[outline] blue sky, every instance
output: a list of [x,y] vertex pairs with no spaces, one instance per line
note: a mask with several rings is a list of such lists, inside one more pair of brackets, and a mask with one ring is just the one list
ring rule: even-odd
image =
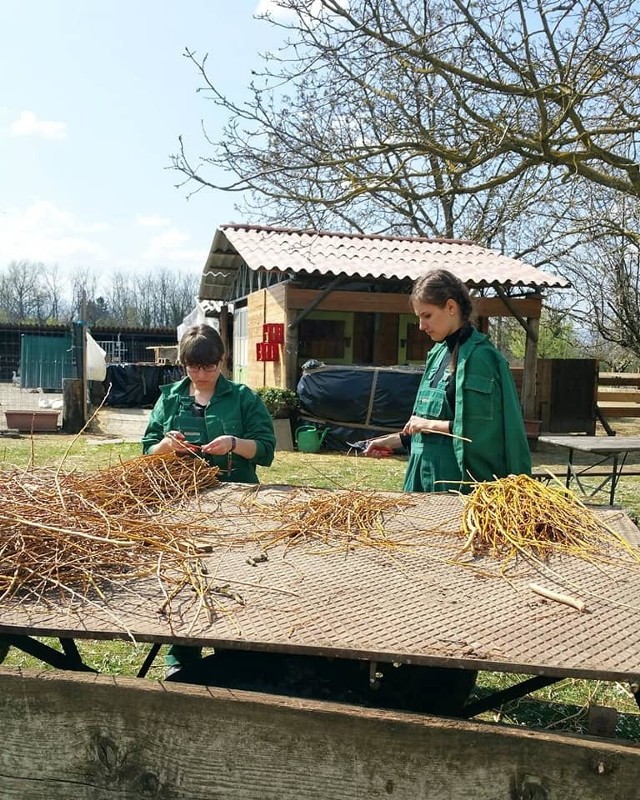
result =
[[199,123],[205,119],[210,136],[217,138],[226,119],[196,90],[200,83],[194,67],[183,55],[185,47],[209,56],[210,75],[234,99],[242,96],[262,52],[278,45],[278,32],[268,23],[254,18],[254,13],[269,9],[270,0],[58,0],[2,0],[0,7],[0,272],[12,259],[56,264],[64,276],[81,267],[103,276],[115,271],[169,268],[200,272],[218,224],[244,221],[233,208],[238,196],[205,189],[187,201],[185,189],[175,189],[181,175],[167,168],[181,133],[191,156],[207,153]]

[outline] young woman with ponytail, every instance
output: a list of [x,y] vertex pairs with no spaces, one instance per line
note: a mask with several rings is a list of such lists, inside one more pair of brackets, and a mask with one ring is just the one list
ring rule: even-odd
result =
[[369,442],[365,455],[376,457],[403,446],[411,450],[403,487],[405,491],[444,492],[452,490],[469,493],[473,483],[531,471],[531,459],[518,396],[507,360],[492,343],[471,325],[472,303],[467,286],[447,270],[434,270],[416,279],[410,299],[421,329],[436,343],[429,353],[412,414],[401,433],[377,437]]

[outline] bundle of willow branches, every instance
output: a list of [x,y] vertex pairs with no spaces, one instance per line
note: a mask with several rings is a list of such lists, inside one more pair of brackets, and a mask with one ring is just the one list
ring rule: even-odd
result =
[[533,558],[544,561],[552,554],[565,554],[592,561],[613,561],[622,559],[640,564],[640,550],[615,531],[565,487],[544,484],[526,475],[512,475],[498,480],[476,484],[472,493],[466,497],[462,519],[462,532],[465,537],[464,551],[474,554],[488,554],[508,562],[520,556]]
[[396,545],[388,538],[384,525],[384,512],[397,511],[413,503],[409,498],[386,496],[373,491],[319,491],[308,497],[295,496],[271,505],[254,501],[254,506],[272,519],[278,519],[278,528],[258,535],[264,551],[284,542],[287,547],[303,543],[321,543],[348,549],[357,545],[381,547]]
[[129,513],[137,511],[146,514],[167,506],[174,506],[185,498],[197,496],[201,492],[219,485],[219,468],[211,466],[203,459],[169,453],[135,458],[95,473],[86,473],[80,476],[69,476],[74,490],[104,510]]
[[142,456],[107,469],[84,475],[31,467],[26,470],[3,470],[4,496],[0,511],[0,602],[14,596],[43,600],[51,596],[94,600],[122,580],[156,575],[167,601],[186,585],[190,585],[200,598],[206,589],[192,537],[201,529],[196,517],[177,520],[173,515],[180,501],[218,484],[217,471],[199,460],[169,455]]

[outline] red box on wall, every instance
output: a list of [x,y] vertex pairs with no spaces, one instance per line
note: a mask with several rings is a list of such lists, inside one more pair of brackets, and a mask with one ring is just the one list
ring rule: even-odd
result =
[[261,362],[272,361],[279,361],[279,351],[278,344],[267,342],[260,342],[256,344],[257,352],[257,361]]
[[284,344],[284,324],[282,323],[263,324],[263,341],[274,344]]

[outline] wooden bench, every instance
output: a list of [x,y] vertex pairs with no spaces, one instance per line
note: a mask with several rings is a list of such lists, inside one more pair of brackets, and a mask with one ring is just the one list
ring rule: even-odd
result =
[[[607,417],[619,418],[640,416],[640,392],[637,381],[637,376],[628,376],[632,382],[623,381],[622,377],[614,383],[612,378],[604,384],[605,377],[600,375],[597,396],[597,407]],[[630,387],[625,389],[624,386]]]
[[618,402],[606,400],[606,401],[601,400],[602,392],[598,400],[598,407],[602,413],[607,417],[615,418],[636,417],[640,417],[640,403],[634,402]]

